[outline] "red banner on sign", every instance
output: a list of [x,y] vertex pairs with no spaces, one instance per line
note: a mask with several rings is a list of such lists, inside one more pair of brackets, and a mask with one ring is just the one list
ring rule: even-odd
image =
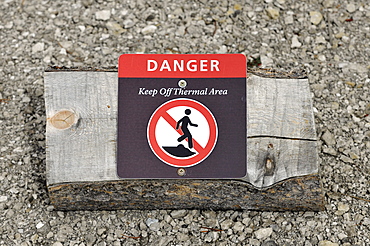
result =
[[246,77],[246,57],[242,54],[159,54],[124,54],[119,57],[118,77],[123,78],[241,78]]

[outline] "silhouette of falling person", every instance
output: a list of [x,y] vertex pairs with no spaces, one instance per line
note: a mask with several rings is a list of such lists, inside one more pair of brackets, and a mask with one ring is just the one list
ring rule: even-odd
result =
[[181,129],[183,133],[183,135],[178,138],[177,141],[180,142],[187,138],[188,138],[188,144],[189,148],[193,148],[193,145],[192,136],[188,128],[188,125],[196,127],[198,127],[198,125],[192,123],[187,115],[189,115],[191,114],[191,110],[190,109],[186,109],[185,112],[186,116],[185,116],[177,122],[176,129],[178,129],[180,124],[181,124]]

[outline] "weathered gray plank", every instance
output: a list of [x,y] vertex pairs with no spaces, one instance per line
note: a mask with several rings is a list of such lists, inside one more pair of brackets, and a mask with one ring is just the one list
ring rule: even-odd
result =
[[268,136],[290,138],[316,140],[316,134],[314,125],[314,121],[308,79],[289,79],[267,78],[260,77],[252,74],[248,77],[247,88],[247,136]]
[[[67,72],[45,73],[45,95],[47,123],[46,131],[47,147],[46,151],[47,157],[47,183],[51,184],[68,182],[113,180],[117,180],[116,169],[116,137],[117,91],[118,87],[117,80],[117,73],[113,72]],[[77,123],[64,130],[58,129],[53,126],[51,120],[56,113],[62,110],[68,110],[75,113],[77,118]]]
[[[255,186],[260,188],[269,186],[288,178],[301,176],[316,173],[318,172],[318,168],[316,146],[316,136],[308,80],[304,79],[290,78],[291,79],[266,78],[250,74],[247,81],[247,173],[246,180]],[[268,169],[266,166],[272,166]]]
[[[321,192],[317,174],[318,169],[315,131],[308,83],[307,79],[286,79],[264,78],[250,74],[247,83],[247,176],[239,181],[211,180],[196,181],[202,185],[194,185],[194,181],[166,180],[124,182],[116,176],[116,137],[117,91],[118,80],[116,72],[72,71],[45,72],[45,97],[47,120],[46,140],[47,146],[47,182],[53,204],[62,209],[67,209],[69,203],[70,209],[78,203],[79,208],[93,209],[94,204],[108,203],[113,204],[110,208],[141,208],[146,204],[147,208],[160,208],[161,198],[154,204],[148,203],[147,199],[140,201],[141,189],[136,189],[136,194],[131,194],[131,186],[146,186],[147,192],[159,197],[158,192],[163,192],[155,187],[168,184],[185,183],[183,188],[211,194],[217,185],[219,194],[208,200],[210,208],[233,208],[232,204],[239,204],[235,207],[253,209],[264,209],[284,210],[285,203],[275,204],[279,198],[293,196],[287,200],[288,208],[294,210],[308,209],[303,203],[302,197],[306,198],[306,203],[312,205],[311,210],[321,210],[323,197],[316,195]],[[174,200],[161,208],[184,208],[203,207],[199,197],[194,196],[186,201]],[[253,200],[272,195],[277,190],[281,192],[274,198],[270,197],[271,204],[264,206]],[[96,190],[104,190],[104,187],[116,187],[111,191],[92,198]],[[240,190],[229,193],[229,187],[238,186]],[[267,187],[271,192],[256,190]],[[244,198],[240,200],[240,192],[245,192]],[[125,196],[118,199],[114,192]],[[222,199],[231,201],[223,204]],[[137,201],[131,203],[127,199]],[[236,197],[232,197],[235,192]]]
[[257,187],[267,187],[272,185],[287,178],[312,174],[318,172],[317,160],[316,143],[315,141],[270,138],[248,138],[247,141],[248,150],[247,159],[247,175],[246,180]]

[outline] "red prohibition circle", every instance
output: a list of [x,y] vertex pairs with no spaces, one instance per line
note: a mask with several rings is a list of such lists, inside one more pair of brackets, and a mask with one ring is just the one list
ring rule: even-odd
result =
[[[147,134],[148,142],[153,152],[160,160],[169,165],[176,167],[190,167],[198,164],[207,158],[214,148],[216,144],[218,132],[216,120],[211,112],[207,107],[200,103],[194,100],[190,99],[181,98],[168,101],[158,107],[152,115],[149,121],[147,130]],[[210,132],[208,141],[205,147],[200,151],[198,151],[198,154],[190,158],[184,159],[176,158],[166,153],[159,145],[156,138],[155,131],[158,121],[168,110],[178,106],[187,106],[195,109],[199,111],[205,118],[207,120]],[[176,121],[170,125],[175,128]],[[180,133],[182,130],[176,130]]]

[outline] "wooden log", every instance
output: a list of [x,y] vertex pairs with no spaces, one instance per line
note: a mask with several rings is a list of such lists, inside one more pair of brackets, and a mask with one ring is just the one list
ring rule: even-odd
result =
[[117,95],[118,79],[116,70],[49,69],[45,74],[45,97],[47,121],[46,133],[47,155],[47,183],[51,202],[58,209],[64,210],[85,209],[177,209],[188,208],[211,209],[251,209],[280,211],[291,210],[322,210],[324,206],[318,171],[318,162],[316,146],[316,138],[308,80],[303,76],[291,73],[285,74],[259,70],[249,74],[247,81],[247,175],[241,179],[197,180],[126,180],[118,177],[116,163]]

